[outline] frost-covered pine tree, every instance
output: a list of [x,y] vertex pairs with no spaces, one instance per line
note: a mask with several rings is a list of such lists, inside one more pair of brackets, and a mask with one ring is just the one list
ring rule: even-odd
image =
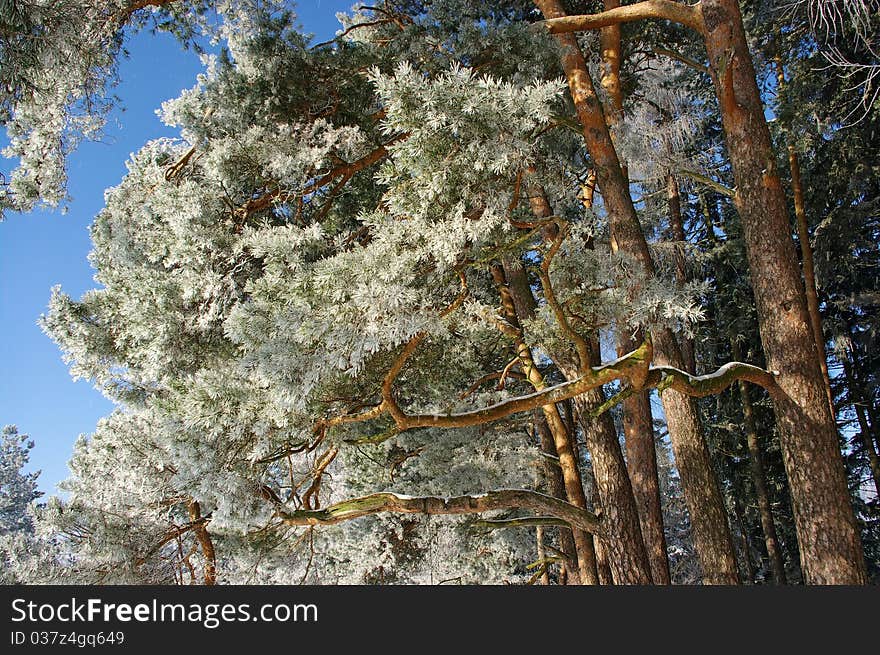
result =
[[43,494],[37,490],[37,479],[40,471],[27,473],[23,470],[29,459],[29,453],[34,444],[27,435],[20,434],[16,426],[7,424],[2,431],[2,441],[0,441],[0,535],[6,535],[17,532],[33,532],[33,524],[29,509],[34,501]]
[[0,440],[0,559],[3,563],[0,581],[4,584],[14,583],[20,580],[14,571],[17,558],[22,555],[26,556],[33,543],[34,523],[34,501],[43,494],[37,488],[38,472],[25,472],[24,467],[28,464],[30,451],[34,445],[27,435],[20,434],[16,426],[8,425],[3,428]]
[[[606,503],[604,517],[589,509],[582,482],[589,477],[578,443],[590,429],[588,420],[636,390],[665,389],[692,395],[709,395],[740,377],[767,383],[767,372],[735,363],[703,378],[654,362],[651,338],[603,365],[596,334],[678,329],[699,317],[694,287],[662,272],[648,276],[628,252],[616,252],[608,213],[587,203],[583,191],[591,163],[567,116],[573,114],[552,38],[529,25],[541,17],[530,2],[407,2],[351,12],[335,42],[312,47],[282,2],[216,2],[217,24],[204,21],[205,3],[156,3],[158,20],[175,22],[184,36],[203,28],[224,45],[192,88],[162,106],[162,116],[181,136],[149,142],[132,158],[91,229],[97,288],[76,301],[56,288],[42,326],[61,347],[74,375],[94,381],[119,407],[76,445],[67,499],[49,502],[38,527],[52,565],[29,565],[27,579],[90,582],[526,582],[545,572],[588,583],[597,573],[595,552],[613,553],[609,567],[618,581],[647,582],[642,547],[621,530],[615,503]],[[39,186],[39,131],[16,96],[5,101],[23,158],[4,201],[20,207],[63,188],[63,150],[52,150],[51,186]],[[51,142],[69,128],[70,95],[112,80],[106,62],[97,81],[70,80]],[[620,473],[619,497],[631,496],[616,434],[610,436]],[[646,170],[678,160],[669,148],[645,164]],[[126,19],[145,3],[119,4]],[[590,392],[593,406],[568,402]]]

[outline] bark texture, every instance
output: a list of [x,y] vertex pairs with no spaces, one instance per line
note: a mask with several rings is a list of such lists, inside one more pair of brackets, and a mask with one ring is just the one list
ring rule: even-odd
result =
[[754,70],[747,45],[738,3],[734,0],[704,0],[701,4],[705,27],[705,40],[737,189],[735,203],[741,218],[764,349],[770,370],[778,371],[777,381],[781,390],[774,402],[784,461],[790,484],[802,566],[806,582],[814,584],[865,584],[866,576],[864,557],[849,497],[835,423],[829,407],[789,225],[789,217]]
[[638,511],[627,469],[611,417],[607,412],[596,418],[590,417],[590,411],[601,405],[605,399],[601,390],[596,389],[576,397],[573,402],[586,438],[587,447],[590,453],[606,531],[603,544],[615,584],[652,584],[652,575],[641,531]]
[[[555,403],[547,403],[540,408],[547,423],[555,445],[567,497],[570,503],[576,507],[586,509],[587,503],[579,467],[574,448],[573,437],[566,428],[559,411]],[[524,341],[514,300],[504,267],[496,264],[492,268],[492,275],[501,296],[502,308],[505,320],[516,329],[518,334],[515,345],[522,370],[530,384],[539,392],[547,386],[543,376],[536,366],[529,347]],[[579,576],[582,583],[594,585],[599,583],[592,536],[582,529],[574,528],[573,533],[579,565]]]
[[203,519],[199,503],[195,501],[190,501],[188,508],[189,515],[193,526],[193,530],[205,561],[203,579],[205,585],[211,586],[216,584],[216,555],[212,540],[206,527],[206,523]]
[[623,404],[623,425],[626,448],[627,465],[640,520],[641,530],[649,559],[653,583],[666,585],[671,582],[663,520],[650,397],[647,392],[640,392],[626,399]]
[[[597,562],[597,569],[601,586],[605,586],[614,585],[614,580],[606,550],[601,540],[593,539],[596,546]],[[590,490],[590,498],[594,511],[597,515],[601,515],[602,511],[600,498],[595,476],[595,474],[592,479],[592,484]]]
[[347,500],[319,509],[277,510],[277,515],[284,524],[294,526],[333,525],[365,516],[388,512],[433,515],[455,515],[478,514],[490,511],[513,509],[528,509],[564,520],[575,528],[587,532],[601,533],[601,522],[593,513],[566,502],[534,491],[518,489],[492,490],[482,494],[443,498],[431,496],[413,497],[384,492]]
[[[693,401],[672,391],[662,394],[675,458],[681,475],[683,490],[692,520],[696,547],[704,573],[704,582],[712,584],[737,584],[738,578],[735,555],[722,499]],[[641,263],[646,275],[654,275],[654,266],[629,191],[628,185],[615,149],[585,60],[574,35],[566,32],[555,35],[562,48],[561,60],[587,147],[597,174],[598,182],[611,223],[612,246],[633,256]],[[671,331],[661,329],[655,337],[656,351],[661,363],[678,368],[684,367],[679,348]],[[567,16],[559,0],[534,0],[546,19],[554,20]]]
[[[641,532],[637,507],[615,427],[608,412],[592,419],[589,413],[606,402],[602,388],[595,388],[573,398],[574,407],[581,424],[592,463],[594,477],[607,528],[602,545],[615,584],[649,584],[653,581]],[[539,218],[552,216],[552,209],[541,190],[535,188],[530,195],[532,212]],[[581,366],[599,365],[599,358],[582,337],[580,356],[588,358],[586,362],[579,362]],[[527,296],[519,305],[525,305],[533,297],[524,278],[519,285],[513,286],[515,296]],[[568,379],[577,379],[579,372],[577,367],[556,359]],[[542,278],[545,294],[552,294],[546,269]],[[534,314],[534,305],[522,309],[529,316]]]
[[[772,577],[775,584],[783,584],[787,582],[783,558],[776,531],[769,492],[767,486],[763,452],[760,446],[749,389],[746,383],[738,383],[743,413],[743,424],[750,456],[750,473],[755,492]],[[739,361],[741,355],[739,347],[735,339],[731,339],[732,356]]]
[[[543,415],[536,411],[534,420],[541,444],[541,449],[545,453],[544,464],[545,476],[548,483],[550,495],[562,499],[566,498],[565,487],[558,461],[558,457],[554,441]],[[566,584],[579,584],[579,568],[575,542],[571,527],[559,527],[559,534],[560,549],[563,553],[566,576],[564,577]]]

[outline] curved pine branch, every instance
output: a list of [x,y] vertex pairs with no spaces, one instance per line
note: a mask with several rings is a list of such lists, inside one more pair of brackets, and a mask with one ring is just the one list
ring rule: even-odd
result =
[[541,24],[552,34],[595,30],[623,23],[647,19],[668,20],[691,28],[702,34],[705,29],[700,3],[689,5],[669,0],[645,0],[634,4],[622,6],[594,14],[565,16],[544,20]]
[[717,394],[739,380],[747,381],[765,388],[772,396],[779,391],[773,373],[755,366],[740,362],[729,362],[711,374],[695,376],[676,368],[665,366],[650,369],[646,386],[661,391],[670,388],[692,397],[702,397]]
[[413,497],[387,492],[373,494],[340,502],[320,509],[287,511],[279,510],[278,515],[286,525],[299,526],[331,525],[370,515],[388,512],[433,515],[453,515],[476,514],[497,510],[526,509],[557,518],[571,526],[597,535],[601,535],[601,521],[596,515],[562,500],[531,490],[508,489],[491,491],[481,494],[445,498],[433,496]]
[[[562,402],[613,381],[622,380],[629,382],[631,387],[642,389],[656,388],[660,391],[670,388],[692,397],[702,397],[719,393],[735,382],[741,380],[762,386],[773,396],[779,392],[773,373],[752,365],[736,362],[726,364],[713,373],[696,377],[676,368],[665,366],[648,368],[647,364],[654,355],[650,340],[646,340],[638,349],[602,366],[589,368],[581,377],[533,393],[505,400],[488,407],[456,413],[442,414],[407,414],[392,401],[390,384],[382,403],[368,412],[351,418],[351,422],[373,419],[387,412],[394,421],[394,428],[378,436],[369,439],[369,443],[378,443],[404,431],[420,428],[456,428],[480,425],[503,419],[514,414],[530,411],[548,404]],[[625,398],[625,393],[616,396],[602,406],[602,412]]]

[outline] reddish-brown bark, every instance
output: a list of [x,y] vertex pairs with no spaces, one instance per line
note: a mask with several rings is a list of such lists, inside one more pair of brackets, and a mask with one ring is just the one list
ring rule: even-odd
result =
[[[539,437],[542,451],[549,456],[544,458],[544,470],[548,485],[548,494],[561,499],[567,499],[562,473],[557,460],[558,456],[553,438],[545,419],[537,410],[534,414],[535,427]],[[579,584],[579,566],[574,538],[571,528],[558,527],[559,541],[564,560],[565,584]]]
[[[573,404],[584,432],[587,448],[590,454],[600,503],[603,509],[606,528],[602,546],[616,584],[650,584],[652,580],[650,568],[639,523],[639,516],[631,484],[614,424],[607,412],[597,418],[590,417],[590,412],[605,401],[604,393],[600,387],[573,398]],[[537,218],[545,218],[554,214],[542,189],[533,189],[530,195],[530,207]],[[534,314],[533,296],[523,275],[519,284],[512,286],[513,294],[522,298],[518,303],[527,317]],[[575,379],[579,373],[576,366],[557,357],[557,363],[569,379]],[[600,365],[598,353],[588,349],[580,355],[591,359],[579,364],[593,366]],[[549,276],[542,276],[545,286],[549,281]],[[553,294],[545,287],[545,294]]]
[[193,526],[193,530],[205,561],[204,568],[203,579],[205,585],[216,585],[216,555],[212,540],[206,526],[206,522],[203,520],[199,503],[195,501],[190,501],[188,508],[189,515]]
[[[550,403],[540,407],[553,439],[568,501],[576,507],[586,509],[587,503],[572,436],[567,429],[556,405]],[[515,346],[522,370],[531,385],[538,391],[546,387],[545,379],[535,364],[529,346],[524,342],[514,300],[504,267],[500,265],[494,265],[491,270],[492,276],[501,297],[502,309],[505,320],[517,330],[518,336]],[[584,530],[574,528],[573,532],[579,567],[579,577],[582,583],[593,585],[598,584],[595,553],[592,535]]]
[[817,584],[863,584],[866,580],[864,557],[849,497],[835,422],[829,407],[790,230],[789,217],[754,70],[748,49],[738,3],[734,0],[702,0],[705,29],[705,41],[718,99],[737,191],[734,201],[741,217],[762,340],[769,368],[778,372],[777,381],[782,391],[773,398],[785,466],[789,479],[805,582]]
[[[651,569],[652,580],[656,584],[670,584],[670,576],[660,500],[659,480],[657,472],[652,413],[649,392],[643,391],[625,399],[622,405],[624,432],[627,455],[627,465],[640,520],[641,529]],[[605,110],[606,123],[613,128],[623,117],[623,92],[620,77],[622,50],[620,24],[612,24],[600,30],[600,46],[603,64],[601,83],[608,99]],[[621,330],[618,336],[618,353],[622,355],[636,347],[643,337],[640,333],[632,336]],[[606,11],[614,10],[621,6],[619,0],[606,0],[604,6]],[[625,162],[621,162],[621,173],[624,178],[629,178]]]
[[[670,574],[663,520],[650,397],[646,391],[627,398],[623,404],[623,425],[626,448],[627,465],[640,520],[641,529],[647,552],[654,584],[670,584]],[[629,343],[623,343],[624,349]]]
[[[692,400],[670,390],[662,395],[674,453],[681,477],[684,494],[691,515],[696,547],[704,573],[704,582],[716,584],[738,584],[738,572],[723,502],[702,432],[696,407]],[[628,253],[641,263],[645,274],[653,275],[654,267],[607,124],[583,55],[573,34],[561,33],[555,36],[562,48],[561,61],[584,137],[594,167],[612,228],[612,247]],[[678,345],[670,330],[659,330],[655,336],[655,351],[661,364],[682,368],[683,364]],[[548,20],[565,17],[564,9],[558,0],[535,0],[536,5]]]
[[[772,576],[775,584],[783,584],[787,582],[782,553],[778,540],[766,478],[763,454],[760,444],[748,385],[743,382],[738,384],[743,414],[743,424],[750,456],[750,471],[754,488]],[[731,341],[732,357],[738,361],[742,357],[738,343],[734,337]]]

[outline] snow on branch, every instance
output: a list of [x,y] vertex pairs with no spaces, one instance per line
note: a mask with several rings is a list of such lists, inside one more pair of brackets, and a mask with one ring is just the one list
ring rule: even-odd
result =
[[719,393],[735,382],[742,380],[764,387],[772,396],[780,390],[775,381],[774,374],[758,367],[740,362],[729,362],[711,374],[695,376],[673,367],[655,367],[650,369],[646,386],[661,391],[670,388],[692,397],[703,397]]
[[341,180],[338,184],[344,185],[357,173],[384,159],[388,153],[388,147],[405,138],[405,134],[393,138],[387,143],[381,145],[357,161],[340,165],[325,174],[301,190],[286,192],[278,189],[253,198],[236,210],[237,214],[245,218],[259,211],[267,209],[274,203],[284,203],[298,197],[305,197],[325,187],[336,180]]
[[687,26],[702,34],[705,28],[700,4],[688,5],[668,0],[646,0],[634,4],[623,6],[594,14],[566,16],[548,19],[540,23],[552,34],[594,30],[622,23],[646,19],[654,19],[667,20]]
[[[418,343],[418,338],[409,343],[386,379],[383,402],[361,415],[346,416],[349,423],[377,418],[387,412],[394,421],[394,427],[378,436],[369,439],[369,443],[379,443],[408,430],[420,428],[458,428],[484,424],[573,398],[612,381],[626,380],[631,388],[665,390],[670,388],[692,397],[702,397],[719,393],[739,379],[764,387],[771,395],[779,392],[773,373],[752,365],[739,362],[729,362],[713,373],[701,376],[694,376],[673,367],[647,367],[654,352],[650,340],[646,340],[639,348],[613,361],[597,367],[588,368],[580,377],[533,393],[505,400],[484,408],[449,414],[407,414],[393,399],[392,382]],[[618,394],[611,401],[620,401],[625,396]]]
[[388,512],[433,515],[448,515],[479,514],[490,511],[516,509],[528,509],[560,519],[570,526],[598,535],[602,532],[601,521],[596,515],[562,500],[532,490],[508,489],[491,491],[481,494],[444,498],[434,496],[412,497],[386,492],[373,494],[336,503],[321,509],[287,511],[279,510],[278,515],[286,525],[299,526],[331,525],[370,515]]

